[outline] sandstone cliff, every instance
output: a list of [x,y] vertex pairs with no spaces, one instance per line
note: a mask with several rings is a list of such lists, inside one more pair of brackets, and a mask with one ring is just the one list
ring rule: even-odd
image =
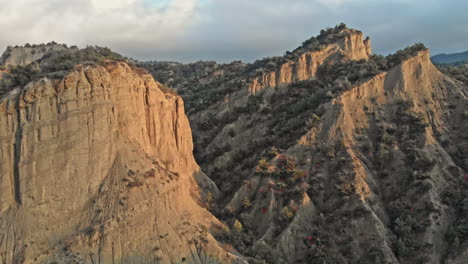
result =
[[[5,263],[99,263],[156,263],[183,262],[206,263],[210,258],[229,263],[236,258],[220,248],[210,234],[211,228],[220,224],[208,211],[198,205],[199,189],[194,177],[200,170],[192,155],[193,146],[190,128],[181,97],[161,91],[161,85],[150,76],[121,62],[112,62],[104,66],[78,66],[60,81],[45,78],[28,84],[24,89],[14,89],[0,99],[0,262]],[[200,182],[210,183],[208,179],[198,175]]]
[[344,60],[355,60],[368,59],[371,54],[370,39],[365,39],[364,41],[362,32],[350,29],[343,29],[338,33],[339,39],[334,41],[334,43],[321,46],[318,51],[308,51],[302,54],[295,60],[287,62],[279,66],[277,70],[270,72],[262,73],[261,76],[254,78],[249,85],[250,94],[254,94],[267,87],[274,88],[287,85],[299,81],[307,80],[316,77],[318,67],[326,62],[333,63]]
[[[335,64],[347,61],[369,60],[372,52],[369,38],[363,39],[363,32],[348,28],[343,24],[332,28],[322,30],[320,34],[305,41],[297,48],[292,51],[287,51],[284,56],[264,58],[251,63],[243,63],[237,60],[227,64],[221,64],[211,61],[199,61],[195,63],[185,64],[174,62],[163,62],[153,61],[140,63],[139,66],[144,68],[151,72],[155,78],[168,86],[176,89],[183,97],[187,107],[187,112],[190,118],[210,108],[209,112],[218,113],[215,109],[221,101],[225,103],[221,110],[226,108],[228,104],[243,105],[249,96],[257,94],[267,87],[273,88],[286,86],[297,81],[316,79],[318,68],[323,65]],[[270,93],[276,89],[265,89]]]
[[[353,60],[339,52],[328,57],[318,66],[320,74],[305,81],[291,78],[275,89],[259,89],[252,95],[251,84],[239,82],[240,87],[207,107],[189,114],[193,126],[196,156],[203,169],[220,187],[222,194],[214,210],[221,219],[234,227],[240,223],[244,230],[241,238],[236,234],[220,240],[231,243],[245,255],[272,263],[463,263],[467,253],[467,235],[468,231],[466,173],[468,163],[467,140],[463,132],[467,129],[467,85],[441,73],[429,60],[429,51],[420,43],[387,57],[369,56],[367,60]],[[259,66],[264,69],[284,59],[273,59],[245,66],[247,70]],[[297,61],[290,61],[277,68],[292,73]],[[370,42],[362,41],[361,50],[368,54],[370,50]],[[267,87],[275,87],[275,79],[266,78]],[[339,46],[340,39],[333,38],[335,42],[328,44]],[[225,87],[230,83],[222,82]]]
[[[344,92],[328,103],[321,106],[321,117],[297,143],[269,161],[267,165],[260,165],[224,209],[247,220],[256,219],[253,227],[263,241],[277,241],[276,248],[291,263],[298,262],[318,263],[325,260],[335,263],[352,263],[356,262],[383,263],[462,263],[467,256],[468,249],[465,231],[466,217],[460,207],[467,198],[466,161],[467,151],[463,149],[468,143],[463,131],[468,128],[466,117],[468,87],[440,73],[430,61],[428,51],[421,51],[415,56],[387,72],[381,73],[364,83]],[[281,167],[282,158],[292,163],[289,168]],[[249,200],[252,205],[246,206],[245,199]]]
[[[295,50],[281,57],[268,58],[249,64],[238,62],[222,65],[211,62],[187,64],[148,63],[154,75],[164,77],[165,83],[173,85],[190,104],[189,117],[194,131],[195,155],[204,170],[220,187],[222,193],[210,209],[233,229],[218,232],[217,239],[233,247],[253,262],[285,263],[464,263],[468,253],[468,177],[468,159],[466,131],[468,126],[467,82],[457,76],[460,82],[439,72],[429,60],[429,51],[420,43],[388,56],[370,56],[370,41],[357,36],[354,40],[343,38],[342,30],[359,34],[340,25],[308,40]],[[323,56],[323,61],[313,66],[304,54]]]

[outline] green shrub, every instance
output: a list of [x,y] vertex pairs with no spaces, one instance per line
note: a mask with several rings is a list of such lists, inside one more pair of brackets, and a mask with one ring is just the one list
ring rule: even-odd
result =
[[390,68],[394,66],[395,66],[403,61],[415,56],[416,56],[419,51],[423,51],[427,49],[423,43],[417,43],[413,45],[405,48],[405,49],[397,51],[395,54],[392,54],[387,57],[387,63],[386,67]]
[[19,66],[13,67],[10,69],[10,73],[6,75],[5,79],[10,81],[10,85],[13,86],[19,86],[21,87],[41,76],[41,74],[40,69],[39,69],[37,64],[30,64],[26,66]]
[[445,74],[464,83],[468,85],[468,68],[466,65],[468,62],[466,62],[462,65],[437,65],[439,70]]
[[242,204],[245,209],[247,209],[251,207],[252,205],[252,203],[248,197],[244,197]]
[[279,264],[286,263],[286,262],[281,256],[276,249],[275,249],[270,245],[264,241],[262,240],[258,240],[260,241],[255,242],[251,249],[248,252],[249,255],[259,260],[262,260],[269,264]]
[[87,227],[81,231],[86,235],[89,236],[93,235],[96,231],[94,227],[90,226]]
[[51,73],[59,71],[67,71],[72,70],[75,65],[80,64],[88,63],[103,64],[106,60],[121,61],[126,61],[126,58],[121,55],[114,52],[108,48],[104,47],[94,46],[89,46],[83,49],[69,49],[47,53],[39,62],[41,66],[42,72],[47,73]]
[[233,227],[232,225],[232,229],[236,231],[237,232],[241,232],[243,229],[243,227],[241,223],[236,219],[234,222]]
[[[48,52],[38,61],[28,65],[11,67],[9,73],[5,74],[5,81],[2,82],[3,90],[7,90],[7,87],[23,86],[30,82],[46,76],[50,78],[55,78],[59,79],[64,77],[68,71],[72,70],[76,64],[91,63],[102,64],[106,61],[110,60],[119,61],[126,61],[126,58],[106,48],[96,46],[94,47],[88,47],[84,49],[67,49],[59,51],[52,51]],[[46,52],[46,46],[44,46],[42,51]],[[4,56],[8,55],[8,49]],[[50,43],[47,45],[54,45],[56,44]]]

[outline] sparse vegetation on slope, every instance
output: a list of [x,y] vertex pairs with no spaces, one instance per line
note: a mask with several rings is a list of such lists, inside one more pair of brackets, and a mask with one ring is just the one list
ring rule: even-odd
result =
[[[319,118],[322,112],[318,107],[355,85],[365,82],[377,74],[386,70],[397,62],[415,55],[426,48],[422,45],[418,44],[399,52],[399,56],[392,55],[386,58],[379,56],[373,56],[368,60],[350,61],[329,65],[323,65],[319,67],[317,79],[293,83],[280,92],[275,93],[266,96],[262,94],[250,97],[245,106],[232,108],[221,116],[207,115],[195,123],[202,132],[206,141],[195,138],[195,152],[197,160],[208,173],[213,173],[213,178],[222,190],[229,193],[237,189],[242,182],[242,178],[252,170],[257,160],[273,146],[285,149],[295,144],[298,140],[313,123],[313,118]],[[224,127],[230,124],[238,122],[242,121],[246,125],[245,130],[256,130],[254,123],[266,127],[266,131],[255,131],[257,139],[239,150],[230,145],[207,147],[213,137],[220,134]],[[227,164],[223,167],[216,167],[212,170],[207,170],[205,166],[211,166],[219,157],[225,155],[228,149],[234,151],[233,158],[236,164]],[[204,150],[202,154],[200,150]]]
[[[21,65],[5,67],[6,71],[0,81],[0,95],[6,92],[10,89],[16,87],[21,87],[34,80],[44,77],[56,79],[62,78],[65,74],[71,70],[78,64],[102,64],[108,61],[128,61],[128,59],[119,54],[116,53],[105,47],[89,46],[83,49],[79,49],[75,47],[71,48],[65,48],[61,50],[46,52],[39,60],[25,66]],[[7,58],[10,49],[7,49],[3,56]],[[38,45],[37,48],[46,47],[48,45]]]
[[238,62],[234,62],[227,64],[218,64],[215,62],[198,62],[185,65],[185,64],[170,62],[144,62],[137,65],[149,71],[158,80],[168,86],[176,89],[178,94],[183,95],[187,113],[196,113],[207,108],[211,105],[224,99],[229,94],[239,90],[246,84],[244,80],[237,78],[243,74],[245,68],[245,64]]
[[229,95],[239,91],[243,88],[254,78],[259,76],[263,73],[277,70],[282,64],[294,61],[306,52],[319,50],[325,46],[347,35],[356,33],[360,31],[347,28],[345,24],[340,24],[335,27],[324,30],[318,36],[305,41],[302,45],[291,52],[286,52],[285,56],[270,57],[258,60],[252,63],[246,64],[239,61],[235,61],[227,64],[218,64],[215,62],[199,62],[188,64],[187,65],[173,62],[145,62],[139,63],[139,66],[148,70],[156,79],[165,84],[176,89],[179,94],[183,96],[186,104],[188,114],[194,114],[204,110],[217,103],[223,100],[229,100]]
[[455,66],[451,65],[445,66],[439,65],[438,68],[443,73],[468,85],[468,63],[463,65]]
[[[201,193],[198,203],[216,215],[224,224],[200,228],[199,234],[189,242],[203,263],[210,257],[206,249],[210,231],[224,251],[240,256],[252,263],[437,263],[462,256],[468,242],[468,184],[467,111],[467,86],[453,79],[466,83],[467,75],[464,68],[452,67],[440,68],[447,76],[440,73],[430,62],[426,47],[421,42],[388,56],[370,55],[369,41],[362,39],[362,33],[341,24],[303,42],[301,46],[281,57],[266,58],[250,64],[239,62],[220,64],[213,62],[198,62],[185,65],[171,62],[155,62],[139,63],[163,83],[161,90],[168,93],[173,86],[184,98],[193,131],[194,154],[202,169],[218,185]],[[88,50],[62,51],[48,54],[34,64],[9,68],[4,80],[10,86],[20,86],[41,76],[57,77],[73,68],[76,63],[100,64],[109,60],[126,60],[108,49],[92,48]],[[125,178],[116,180],[126,193],[154,192],[166,184],[159,182],[153,186],[147,183],[160,178],[160,171],[150,167],[159,163],[154,160],[143,172],[125,168]],[[80,226],[80,234],[90,238],[100,232],[99,225]],[[167,184],[184,176],[170,172],[166,163]],[[117,207],[126,208],[131,199],[119,199]],[[191,218],[189,214],[178,227],[190,227]],[[181,144],[176,136],[176,146],[188,146],[187,151],[191,153],[191,143]],[[140,126],[147,129],[155,126],[147,123]],[[160,234],[159,239],[165,239],[168,234]],[[251,90],[255,80],[259,86]],[[168,219],[154,217],[164,222]]]
[[[366,60],[336,60],[319,65],[315,79],[293,82],[278,88],[266,89],[247,97],[241,93],[252,77],[263,72],[278,72],[278,67],[306,50],[319,50],[321,45],[338,40],[342,26],[338,26],[304,42],[302,46],[282,57],[267,58],[245,66],[228,80],[238,80],[239,87],[189,113],[194,130],[195,156],[205,172],[217,183],[223,194],[218,204],[225,209],[215,213],[229,224],[234,219],[242,223],[243,231],[254,235],[241,243],[229,242],[242,254],[255,257],[251,250],[256,242],[279,251],[286,250],[285,241],[292,241],[298,254],[294,260],[310,263],[394,263],[426,263],[431,261],[427,250],[436,246],[418,242],[422,235],[432,228],[436,203],[427,202],[438,199],[434,194],[434,161],[425,148],[427,140],[424,135],[428,129],[434,126],[428,114],[414,110],[420,107],[407,97],[380,106],[377,98],[368,98],[369,102],[362,105],[368,128],[357,127],[351,132],[357,143],[351,149],[348,142],[340,141],[348,132],[336,120],[341,111],[338,105],[331,116],[330,109],[342,95],[352,93],[356,87],[370,85],[391,72],[395,75],[400,69],[396,66],[418,55],[417,61],[426,56],[426,48],[421,42],[388,56],[372,55]],[[277,169],[272,169],[274,159],[283,152],[293,153],[297,167],[289,173],[279,173]],[[454,230],[452,241],[462,241],[464,217],[459,210],[456,222],[461,227]],[[309,200],[314,204],[314,215],[302,203]],[[375,222],[376,217],[383,222],[382,227],[391,235],[387,237]],[[340,122],[347,122],[359,113],[345,112],[348,117]],[[325,134],[336,128],[333,139],[327,139]],[[368,230],[362,230],[362,222],[371,223]],[[354,104],[361,104],[360,96],[367,96],[364,90]],[[382,91],[382,97],[390,97],[390,91]],[[324,142],[310,143],[315,136]],[[191,87],[181,83],[185,93]],[[389,78],[388,82],[397,85],[395,80]],[[364,166],[367,177],[360,172]],[[292,261],[285,252],[286,262]],[[260,239],[253,244],[248,239]],[[211,79],[207,73],[203,80]],[[462,197],[460,193],[450,196]],[[305,220],[309,224],[298,224]],[[430,104],[427,98],[424,105]],[[460,108],[453,104],[452,109]],[[454,154],[454,159],[461,160]]]

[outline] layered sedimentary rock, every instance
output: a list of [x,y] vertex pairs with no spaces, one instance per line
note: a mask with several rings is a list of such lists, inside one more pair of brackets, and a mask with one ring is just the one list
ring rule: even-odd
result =
[[318,51],[308,51],[302,54],[295,60],[287,62],[279,66],[277,70],[269,72],[263,73],[258,77],[255,78],[248,84],[250,93],[254,94],[262,90],[267,87],[274,88],[287,85],[297,81],[307,80],[316,77],[318,67],[326,62],[331,63],[346,60],[355,60],[368,59],[371,54],[371,48],[369,39],[364,40],[362,32],[348,29],[344,29],[340,34],[340,38],[333,43],[322,46]]
[[[78,66],[62,80],[41,79],[11,91],[0,100],[0,263],[69,263],[73,261],[80,263],[152,263],[160,261],[164,263],[188,261],[199,263],[212,259],[229,262],[236,258],[221,249],[210,235],[211,228],[220,224],[208,211],[198,205],[199,188],[194,177],[200,170],[193,157],[191,131],[181,98],[173,94],[163,92],[151,76],[120,62],[112,62],[104,66]],[[201,174],[196,178],[209,186],[209,180]]]
[[[284,56],[258,61],[239,73],[239,88],[228,92],[224,97],[192,112],[189,117],[194,127],[197,157],[205,172],[218,183],[224,194],[219,204],[220,214],[227,223],[241,223],[246,233],[253,234],[252,243],[236,245],[244,254],[275,263],[463,263],[468,255],[468,187],[468,153],[466,131],[468,127],[467,85],[441,73],[429,60],[429,51],[419,44],[384,58],[371,56],[370,39],[363,40],[361,32],[337,28],[303,43],[300,47]],[[219,92],[209,86],[199,86],[209,92],[195,99],[202,101]],[[196,78],[188,77],[177,82],[183,88],[185,83],[200,82]],[[230,82],[226,81],[218,87],[224,88]],[[322,64],[324,72],[316,73]],[[317,81],[297,82],[317,78]],[[292,164],[284,166],[285,159]]]
[[[466,200],[468,192],[464,160],[468,141],[464,132],[468,127],[466,112],[468,108],[467,86],[444,75],[429,61],[429,51],[420,51],[418,55],[405,61],[387,72],[379,74],[364,83],[344,92],[328,103],[321,106],[321,120],[294,145],[268,162],[269,166],[249,179],[226,206],[225,210],[234,214],[244,213],[246,219],[257,219],[255,228],[264,241],[278,241],[277,248],[289,263],[322,261],[328,256],[328,261],[339,263],[463,263],[468,251],[464,228],[467,219],[460,207]],[[286,173],[291,170],[306,179],[295,186],[286,179],[278,178],[278,173]],[[278,165],[285,156],[296,165],[295,169],[284,169],[279,172]],[[286,219],[287,225],[275,218],[278,214]],[[246,209],[243,203],[246,198],[253,204]]]

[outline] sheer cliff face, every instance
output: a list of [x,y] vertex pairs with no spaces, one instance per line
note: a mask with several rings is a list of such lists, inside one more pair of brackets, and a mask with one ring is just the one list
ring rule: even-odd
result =
[[263,73],[258,77],[253,79],[249,85],[249,90],[252,95],[268,87],[273,88],[287,85],[297,81],[307,80],[316,77],[318,67],[326,62],[331,63],[346,60],[359,60],[363,59],[367,60],[371,54],[370,39],[363,40],[363,36],[362,32],[347,30],[343,30],[341,38],[334,43],[326,45],[318,51],[310,51],[303,53],[298,59],[286,63],[282,65],[275,71]]
[[[277,241],[277,250],[287,257],[288,263],[323,260],[324,256],[333,256],[332,260],[338,263],[463,263],[467,256],[468,250],[464,226],[467,221],[465,209],[460,209],[467,196],[466,163],[468,141],[465,132],[468,127],[466,116],[468,87],[440,73],[430,61],[428,51],[423,51],[387,72],[382,73],[362,84],[342,93],[329,103],[322,105],[321,120],[294,145],[283,153],[296,163],[296,171],[305,172],[305,182],[311,186],[304,189],[302,185],[295,186],[286,179],[279,179],[271,172],[280,160],[278,156],[269,161],[269,172],[256,173],[234,196],[225,209],[230,212],[243,212],[250,219],[257,219],[255,227],[263,239]],[[274,219],[280,207],[291,209],[286,225]],[[243,208],[242,201],[247,196],[254,204],[248,209]]]
[[29,84],[22,90],[14,90],[0,100],[0,260],[4,263],[36,263],[44,261],[69,261],[73,259],[93,263],[136,263],[160,260],[164,262],[210,258],[229,260],[230,256],[222,251],[207,232],[207,228],[219,223],[196,203],[198,188],[192,176],[200,171],[192,155],[193,150],[191,132],[181,97],[161,92],[160,85],[149,76],[122,63],[109,63],[105,66],[79,66],[61,81],[43,79]]

